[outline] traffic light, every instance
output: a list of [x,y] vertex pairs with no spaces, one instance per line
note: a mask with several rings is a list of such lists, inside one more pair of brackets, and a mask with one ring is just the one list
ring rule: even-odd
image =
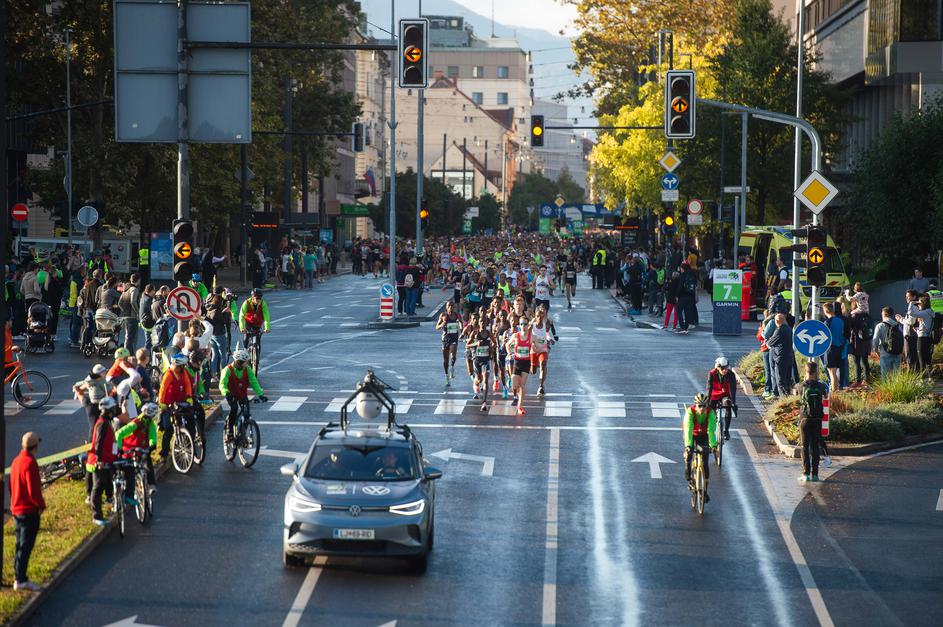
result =
[[824,286],[827,280],[826,263],[828,253],[827,242],[827,233],[822,227],[816,226],[809,226],[807,230],[807,248],[806,255],[807,267],[806,274],[808,283],[814,286],[819,287]]
[[427,52],[429,20],[422,18],[413,19],[401,19],[399,23],[399,32],[398,49],[400,62],[399,81],[399,88],[427,88],[428,70]]
[[352,148],[354,153],[360,153],[364,151],[364,124],[361,122],[354,122],[352,126],[352,131],[353,135],[352,140]]
[[192,222],[188,220],[175,220],[173,224],[173,254],[174,258],[173,275],[177,282],[185,284],[191,280],[195,266],[192,261],[194,231]]
[[668,237],[674,236],[676,231],[676,225],[674,217],[671,215],[666,215],[662,217],[661,231],[662,229],[662,234]]
[[540,147],[544,146],[544,115],[531,115],[531,127],[530,142],[532,147]]
[[430,214],[427,208],[427,202],[424,198],[421,202],[420,219],[421,230],[424,232],[427,230],[428,226],[429,218]]
[[667,72],[665,88],[665,136],[669,139],[690,139],[695,137],[696,105],[695,72],[691,70],[672,70]]

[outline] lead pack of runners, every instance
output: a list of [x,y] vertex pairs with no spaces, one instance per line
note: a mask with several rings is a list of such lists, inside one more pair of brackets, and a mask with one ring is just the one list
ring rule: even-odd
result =
[[473,238],[440,253],[438,271],[444,290],[452,290],[452,296],[438,317],[435,329],[441,332],[443,368],[447,387],[455,380],[460,343],[464,348],[465,368],[472,384],[474,399],[481,401],[481,411],[488,411],[489,393],[515,399],[518,415],[527,414],[524,405],[528,380],[532,375],[538,378],[537,396],[544,396],[551,348],[559,339],[550,314],[551,297],[561,290],[570,309],[576,290],[577,274],[583,269],[577,243],[558,243],[544,236],[531,238],[511,246],[498,238]]

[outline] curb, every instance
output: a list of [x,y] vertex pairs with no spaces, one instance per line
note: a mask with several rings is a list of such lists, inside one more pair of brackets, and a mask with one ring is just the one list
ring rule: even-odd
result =
[[[100,528],[94,532],[73,551],[57,568],[48,582],[44,584],[42,589],[31,597],[10,620],[7,624],[13,627],[17,627],[27,624],[27,621],[46,599],[68,576],[85,559],[116,529],[115,524],[110,524],[106,527]],[[221,403],[217,403],[215,408],[206,414],[206,427],[211,426],[222,415]],[[171,468],[170,462],[155,468],[155,477],[159,479]]]
[[405,329],[419,327],[421,322],[417,321],[412,321],[406,320],[398,321],[394,320],[392,321],[384,322],[378,321],[366,323],[363,327],[367,329],[392,330]]
[[[759,399],[751,383],[747,377],[741,375],[738,369],[734,367],[731,369],[734,373],[743,392],[748,398],[760,417],[764,426],[771,437],[774,444],[786,458],[800,458],[801,447],[789,444],[788,439],[782,434],[774,430],[771,424],[763,417],[765,408],[764,404]],[[837,454],[834,447],[830,447],[830,453]]]
[[610,296],[623,311],[628,318],[635,324],[637,328],[652,330],[659,330],[662,328],[655,323],[643,320],[636,319],[636,318],[628,313],[628,305],[626,304],[620,299],[616,297],[612,290],[607,290]]

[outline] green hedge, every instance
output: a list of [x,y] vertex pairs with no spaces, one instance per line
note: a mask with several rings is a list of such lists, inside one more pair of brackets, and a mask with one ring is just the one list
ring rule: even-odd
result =
[[[899,440],[906,436],[933,433],[943,430],[943,407],[937,401],[927,399],[910,403],[887,403],[860,409],[831,417],[829,440],[850,443],[866,443]],[[777,431],[784,435],[793,444],[798,443],[799,434],[797,424],[798,397],[788,397],[776,400],[767,410],[766,417]]]
[[835,417],[830,422],[830,440],[855,443],[864,443],[899,440],[905,436],[900,423],[889,416],[879,408],[869,408],[858,412]]

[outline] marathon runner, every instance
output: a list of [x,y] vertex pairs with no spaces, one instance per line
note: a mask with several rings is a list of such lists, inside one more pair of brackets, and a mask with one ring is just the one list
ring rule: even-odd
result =
[[455,376],[454,368],[457,356],[457,349],[459,337],[463,323],[461,315],[456,312],[454,302],[450,300],[446,302],[444,313],[440,314],[439,319],[436,325],[436,330],[442,330],[442,347],[443,363],[446,379],[446,386],[450,386]]

